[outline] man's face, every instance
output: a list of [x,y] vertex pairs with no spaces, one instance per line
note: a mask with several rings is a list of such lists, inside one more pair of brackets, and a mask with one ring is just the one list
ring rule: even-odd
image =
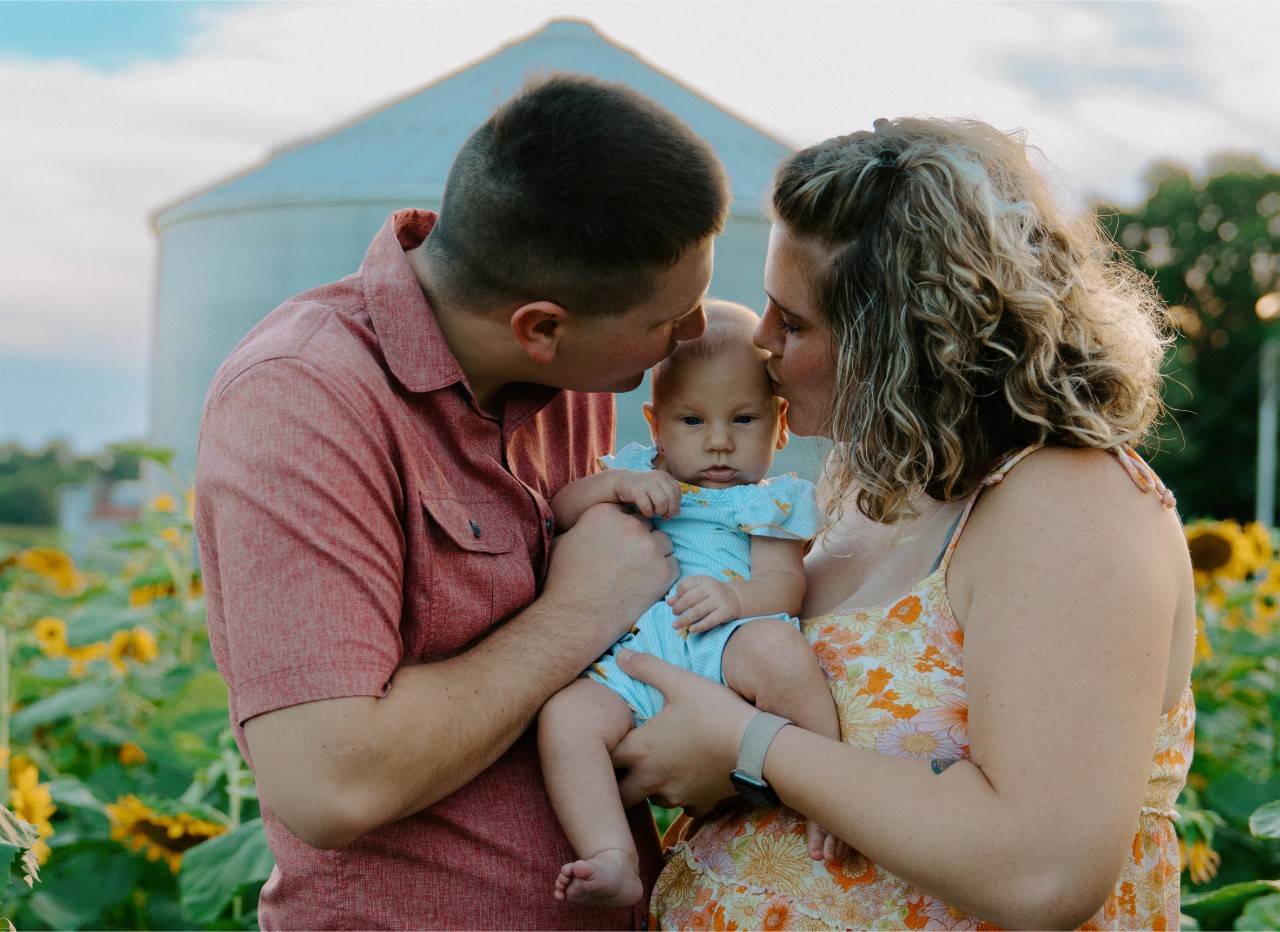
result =
[[570,338],[562,347],[564,367],[561,385],[581,391],[627,392],[639,386],[646,371],[671,353],[679,341],[693,339],[701,335],[706,325],[703,300],[710,281],[713,262],[713,244],[709,242],[690,251],[670,269],[660,274],[658,286],[651,298],[619,315],[590,318],[573,318],[569,326]]

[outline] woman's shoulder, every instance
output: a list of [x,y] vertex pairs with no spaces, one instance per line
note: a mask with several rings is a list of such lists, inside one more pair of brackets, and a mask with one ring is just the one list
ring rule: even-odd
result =
[[1002,552],[1030,546],[1055,549],[1065,559],[1072,551],[1094,560],[1151,561],[1166,563],[1168,558],[1186,552],[1179,518],[1169,505],[1172,500],[1148,466],[1125,450],[1112,451],[1048,445],[1031,453],[984,491],[978,501],[957,549],[956,569],[974,561],[975,553],[996,560]]

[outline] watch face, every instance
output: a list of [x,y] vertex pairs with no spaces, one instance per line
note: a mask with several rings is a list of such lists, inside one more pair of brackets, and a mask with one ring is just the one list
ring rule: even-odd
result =
[[780,800],[774,790],[763,780],[736,770],[730,774],[731,781],[739,794],[752,805],[760,807],[775,807],[780,805]]

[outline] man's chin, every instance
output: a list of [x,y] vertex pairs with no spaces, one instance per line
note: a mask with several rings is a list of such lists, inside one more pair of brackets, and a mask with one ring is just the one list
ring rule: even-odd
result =
[[610,385],[606,390],[618,394],[629,392],[635,390],[643,383],[644,377],[644,371],[637,375],[621,380]]

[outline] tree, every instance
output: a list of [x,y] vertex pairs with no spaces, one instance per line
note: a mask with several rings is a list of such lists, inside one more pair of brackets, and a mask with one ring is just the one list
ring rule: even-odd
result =
[[1259,353],[1268,330],[1280,323],[1262,321],[1254,311],[1259,298],[1280,288],[1280,176],[1252,156],[1220,155],[1211,160],[1207,177],[1197,178],[1181,166],[1166,163],[1155,166],[1148,174],[1149,197],[1131,212],[1106,205],[1097,208],[1100,219],[1138,267],[1151,274],[1179,329],[1177,343],[1166,363],[1166,402],[1171,410],[1156,442],[1143,451],[1177,495],[1183,515],[1252,518],[1255,507],[1258,377]]

